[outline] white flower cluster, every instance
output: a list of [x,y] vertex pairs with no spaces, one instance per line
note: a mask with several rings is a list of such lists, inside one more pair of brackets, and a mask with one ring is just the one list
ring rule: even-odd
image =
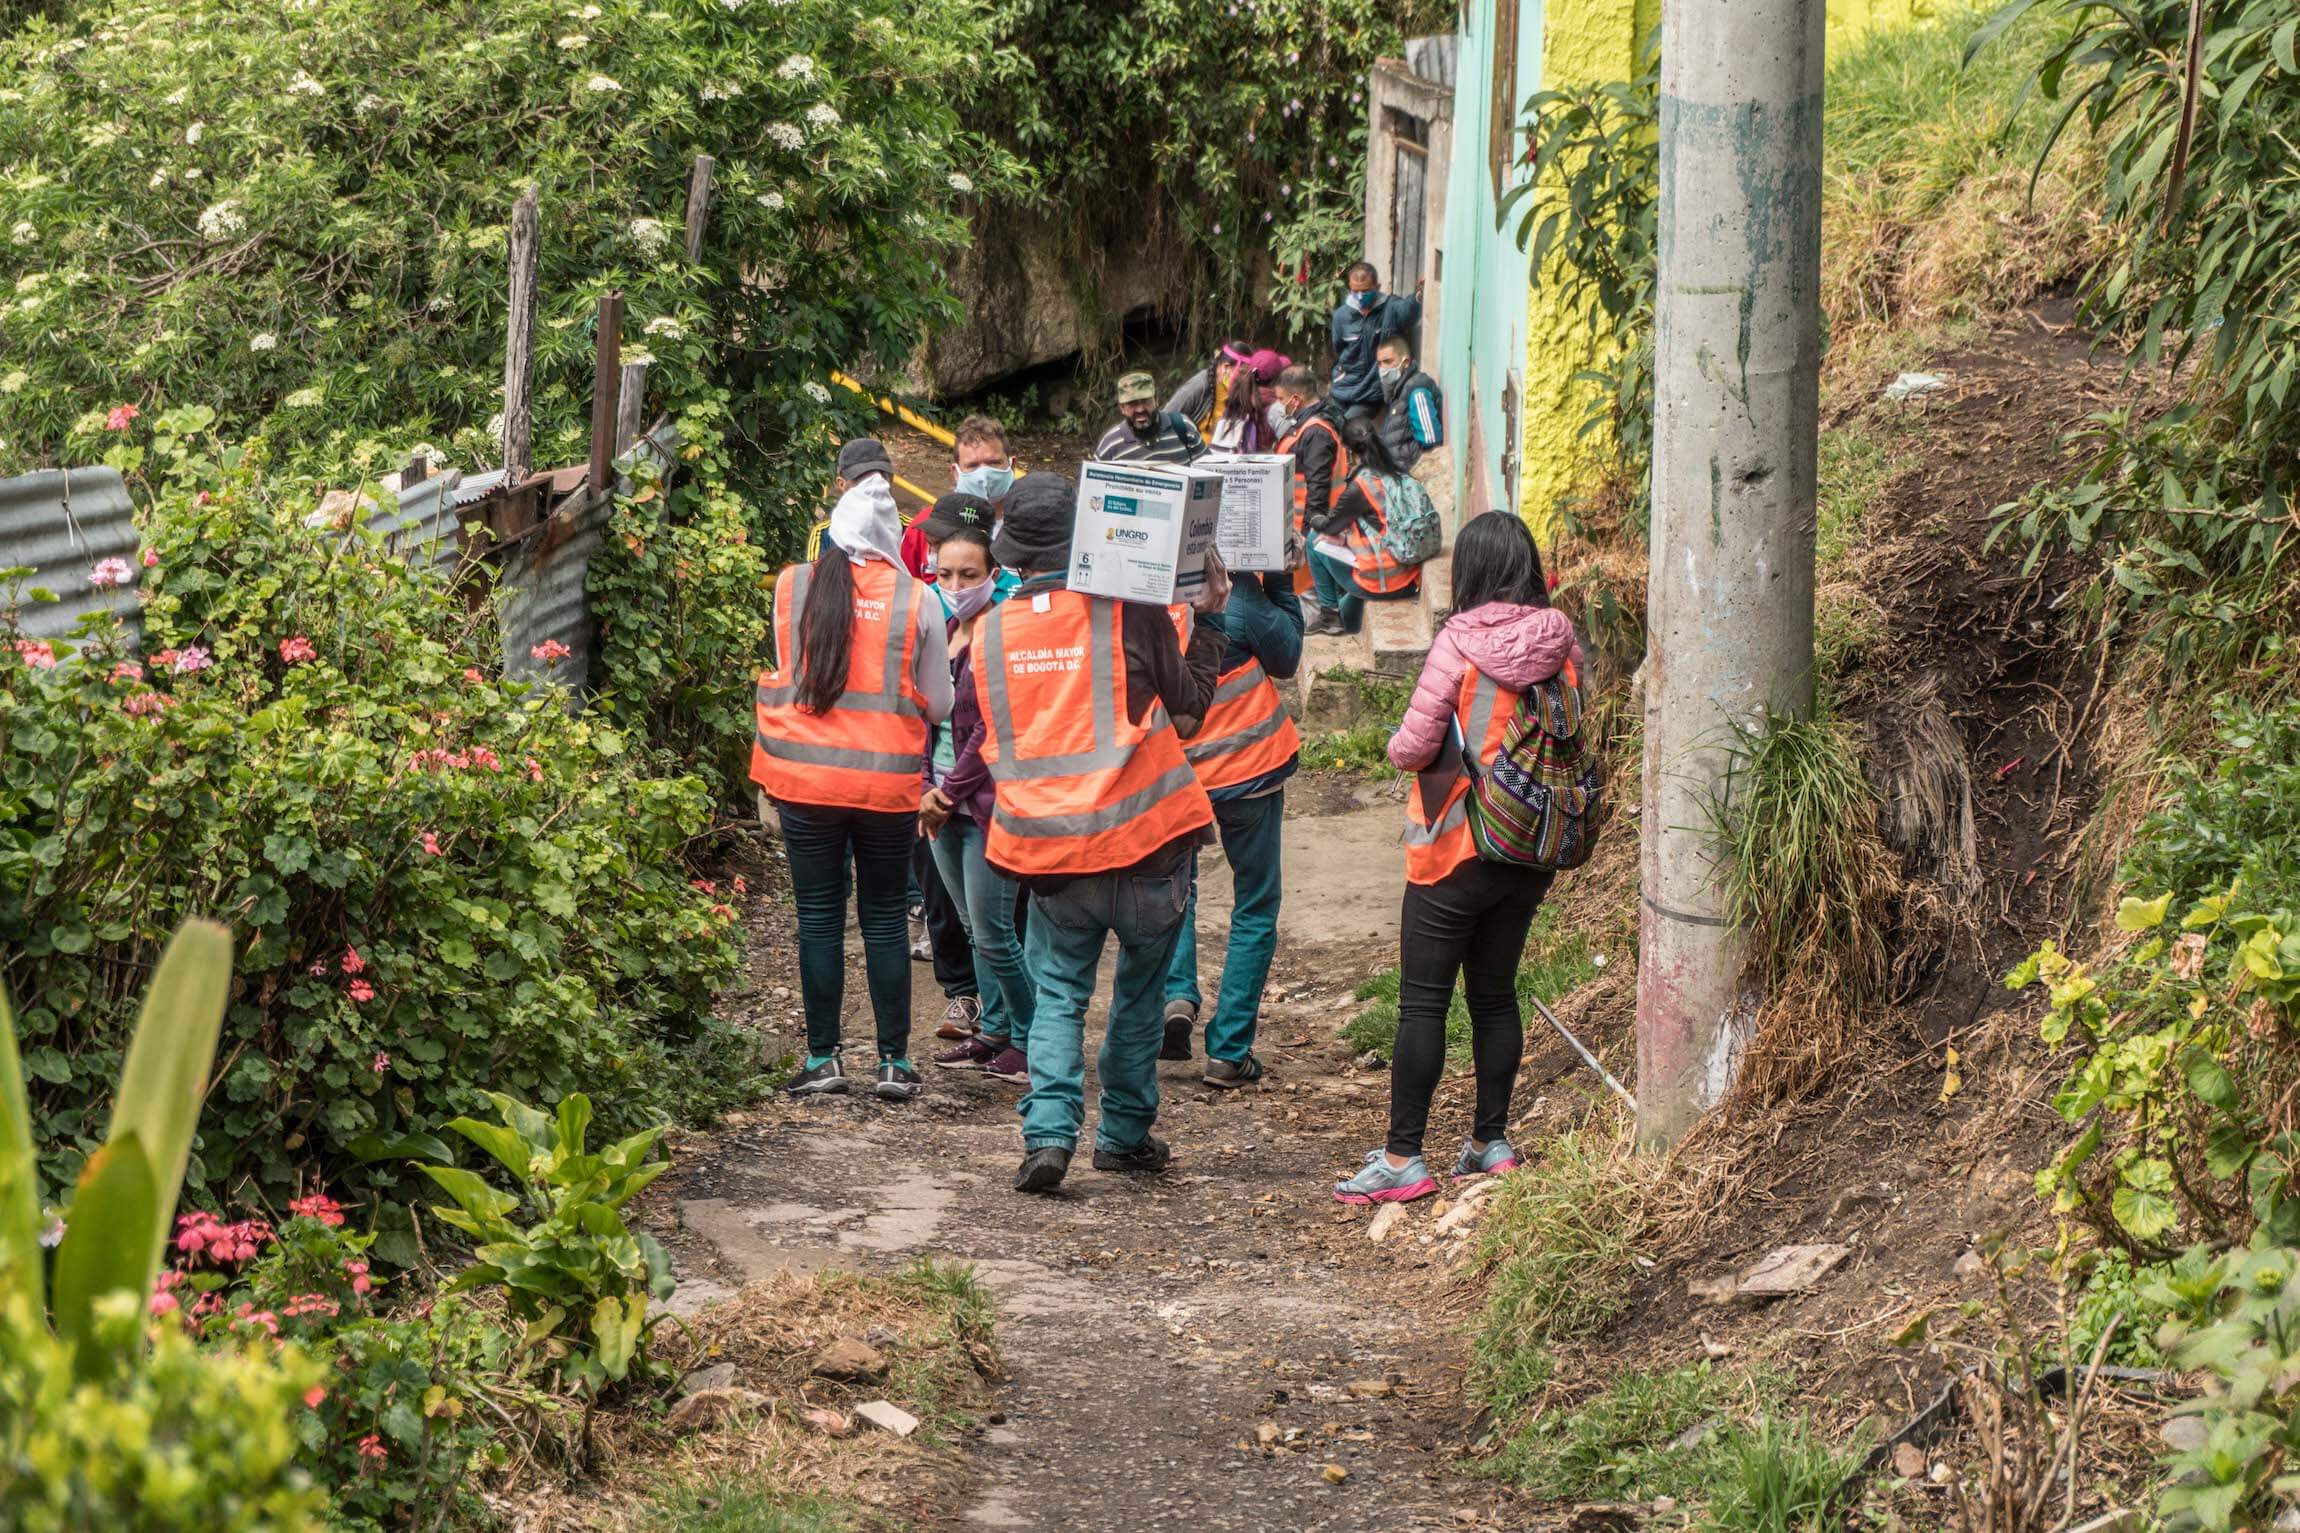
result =
[[324,395],[321,389],[314,387],[307,387],[288,394],[282,401],[283,407],[293,409],[316,408],[324,401]]
[[711,83],[703,87],[699,93],[701,99],[705,101],[720,101],[734,99],[742,95],[742,88],[739,82],[731,80],[724,80]]
[[204,136],[204,122],[195,121],[187,126],[184,136],[184,142],[188,145],[197,145]]
[[963,195],[972,193],[974,189],[974,184],[968,176],[959,172],[952,172],[947,179],[948,185],[953,191]]
[[269,352],[277,347],[277,337],[271,332],[260,332],[250,338],[248,344],[251,352]]
[[783,150],[796,151],[804,146],[804,134],[800,129],[790,123],[778,121],[768,124],[765,130],[767,137]]
[[808,108],[806,115],[809,122],[819,129],[826,129],[835,125],[841,121],[840,115],[835,108],[826,102],[819,102]]
[[560,37],[556,41],[556,46],[563,50],[575,50],[586,46],[590,40],[587,35],[577,33]]
[[819,404],[828,404],[832,397],[827,387],[821,383],[813,380],[808,380],[802,386],[803,391],[810,398]]
[[[786,200],[780,191],[770,191],[758,196],[757,200],[761,206],[772,212],[782,211],[786,205]],[[18,225],[19,229],[28,229],[29,225]],[[19,243],[26,242],[20,238]]]
[[778,77],[785,80],[812,80],[816,67],[813,58],[803,54],[793,54],[786,57],[778,67],[777,72]]
[[642,217],[632,220],[628,231],[633,242],[643,254],[651,257],[660,256],[671,247],[671,234],[660,220]]
[[683,328],[675,318],[670,316],[657,316],[648,320],[644,328],[644,333],[651,336],[662,336],[674,340],[682,338],[684,334]]
[[622,88],[618,82],[603,74],[593,74],[585,81],[585,89],[593,93],[604,94],[619,92]]
[[303,95],[316,96],[325,94],[326,87],[305,72],[299,70],[288,86],[289,93]]
[[241,232],[246,225],[235,199],[227,199],[211,205],[200,214],[197,223],[199,233],[206,240],[219,241]]
[[11,237],[12,243],[19,246],[29,245],[36,240],[38,231],[30,221],[19,221],[12,226]]

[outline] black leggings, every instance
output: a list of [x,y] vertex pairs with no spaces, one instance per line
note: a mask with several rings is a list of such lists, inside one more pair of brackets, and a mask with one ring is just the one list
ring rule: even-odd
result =
[[1472,859],[1434,885],[1408,884],[1402,907],[1399,1024],[1393,1051],[1391,1112],[1387,1149],[1400,1158],[1421,1155],[1430,1107],[1445,1064],[1445,1023],[1458,975],[1471,1021],[1477,1096],[1472,1138],[1485,1142],[1505,1136],[1515,1078],[1523,1053],[1523,1023],[1516,992],[1516,973],[1533,920],[1555,874]]
[[911,850],[917,838],[917,812],[875,812],[843,807],[777,803],[797,912],[800,981],[810,1056],[826,1056],[840,1048],[846,967],[845,928],[850,887],[865,951],[865,975],[881,1059],[906,1058],[910,1033],[911,979],[906,902]]

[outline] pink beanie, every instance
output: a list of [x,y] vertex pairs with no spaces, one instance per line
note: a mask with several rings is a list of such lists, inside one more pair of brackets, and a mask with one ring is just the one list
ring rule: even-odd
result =
[[1259,382],[1265,385],[1273,383],[1282,371],[1292,364],[1289,358],[1269,348],[1256,349],[1245,361]]

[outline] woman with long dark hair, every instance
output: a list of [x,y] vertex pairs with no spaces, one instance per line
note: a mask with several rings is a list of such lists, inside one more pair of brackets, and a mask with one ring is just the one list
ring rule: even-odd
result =
[[1377,418],[1361,415],[1343,421],[1339,435],[1351,469],[1349,482],[1330,515],[1309,525],[1311,573],[1320,611],[1314,634],[1354,635],[1362,625],[1365,602],[1404,599],[1419,594],[1419,567],[1400,563],[1384,544],[1393,498],[1418,493],[1381,434]]
[[1547,870],[1480,860],[1467,817],[1471,772],[1490,768],[1529,688],[1564,674],[1570,685],[1578,676],[1578,652],[1571,620],[1552,606],[1537,547],[1522,521],[1495,511],[1470,520],[1456,536],[1451,614],[1437,635],[1387,755],[1396,767],[1419,775],[1408,795],[1407,886],[1402,909],[1399,1023],[1393,1052],[1391,1113],[1386,1143],[1334,1191],[1344,1203],[1404,1201],[1426,1196],[1438,1188],[1422,1157],[1429,1110],[1444,1065],[1446,1017],[1458,976],[1467,997],[1477,1087],[1474,1122],[1453,1168],[1455,1176],[1512,1170],[1517,1156],[1504,1137],[1524,1035],[1514,980],[1531,925],[1555,875]]
[[902,563],[899,526],[884,449],[875,442],[855,442],[840,452],[842,492],[817,559],[782,571],[775,594],[776,665],[759,680],[752,775],[778,814],[797,907],[801,989],[808,1034],[808,1058],[788,1089],[797,1094],[845,1093],[841,1027],[845,971],[844,927],[850,880],[854,890],[879,1053],[874,1095],[895,1101],[916,1097],[921,1083],[908,1055],[911,997],[907,893],[928,729],[950,715],[953,697],[942,605]]

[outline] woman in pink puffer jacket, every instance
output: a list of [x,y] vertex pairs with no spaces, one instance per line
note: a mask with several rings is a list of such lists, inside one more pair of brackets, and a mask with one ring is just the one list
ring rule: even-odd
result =
[[[1470,1014],[1477,1091],[1475,1121],[1453,1169],[1455,1177],[1514,1169],[1517,1156],[1503,1136],[1524,1041],[1515,977],[1532,922],[1554,876],[1549,871],[1481,861],[1464,829],[1410,852],[1401,926],[1399,1025],[1393,1049],[1391,1114],[1386,1146],[1368,1153],[1358,1174],[1335,1186],[1338,1200],[1357,1204],[1411,1200],[1436,1192],[1437,1183],[1421,1157],[1428,1113],[1444,1065],[1446,1017],[1458,976]],[[1429,773],[1458,722],[1465,682],[1473,674],[1500,689],[1494,718],[1505,721],[1523,690],[1558,675],[1571,660],[1579,675],[1580,655],[1571,620],[1551,606],[1537,547],[1520,519],[1497,511],[1472,519],[1456,538],[1453,560],[1453,613],[1435,638],[1402,723],[1388,746],[1389,760],[1402,771]],[[1462,779],[1449,771],[1417,784],[1412,790],[1457,798]],[[1480,768],[1489,764],[1497,737],[1478,742]]]

